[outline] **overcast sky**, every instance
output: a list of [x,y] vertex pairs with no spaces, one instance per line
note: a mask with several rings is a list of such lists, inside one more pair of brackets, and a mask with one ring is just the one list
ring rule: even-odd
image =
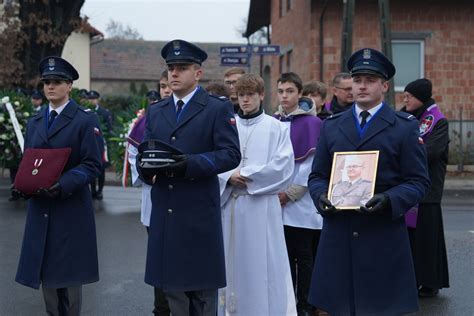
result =
[[248,15],[250,0],[209,0],[205,1],[193,0],[143,0],[139,1],[123,0],[86,0],[80,13],[89,17],[89,22],[96,28],[107,36],[105,31],[108,23],[111,19],[129,26],[138,31],[145,40],[157,40],[166,41],[178,38],[193,42],[213,42],[236,43],[245,43],[246,39],[239,36],[237,30],[244,25]]

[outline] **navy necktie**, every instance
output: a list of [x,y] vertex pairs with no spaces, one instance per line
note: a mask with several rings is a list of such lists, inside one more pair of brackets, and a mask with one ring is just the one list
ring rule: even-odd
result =
[[370,115],[371,114],[367,111],[365,110],[361,112],[360,115],[362,118],[360,125],[361,129],[362,128],[366,125],[367,121],[367,119]]
[[50,128],[55,119],[58,114],[56,111],[52,110],[49,114],[48,126],[48,130]]
[[185,103],[181,100],[178,100],[177,103],[176,115],[177,117],[178,118],[183,108],[184,104]]

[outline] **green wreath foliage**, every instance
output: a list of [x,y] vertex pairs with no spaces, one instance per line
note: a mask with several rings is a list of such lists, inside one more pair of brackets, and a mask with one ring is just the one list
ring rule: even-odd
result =
[[[137,113],[142,109],[146,109],[147,102],[145,97],[129,96],[125,97],[115,96],[101,98],[101,104],[111,112],[113,119],[113,123],[112,130],[107,130],[105,123],[100,118],[101,129],[107,144],[107,149],[109,161],[112,169],[116,172],[118,176],[122,176],[125,153],[127,141],[127,136],[133,124],[137,117]],[[22,153],[7,110],[5,104],[0,103],[0,167],[7,168],[18,167],[22,157]],[[9,102],[12,104],[22,132],[25,135],[27,123],[30,118],[36,114],[33,109],[30,98],[24,94],[9,90],[0,90],[0,100],[5,97],[9,97]],[[94,111],[94,106],[86,100],[79,99],[79,90],[74,88],[71,93],[71,99],[73,99],[84,108],[88,108]],[[128,183],[132,182],[129,176]]]
[[[9,112],[7,110],[6,105],[2,101],[0,104],[0,166],[4,168],[13,168],[18,167],[22,157],[21,149],[16,135],[13,126]],[[30,98],[22,93],[6,90],[0,90],[0,100],[8,96],[9,103],[11,103],[16,115],[22,134],[25,135],[26,128],[28,119],[33,115],[33,107],[31,103]]]

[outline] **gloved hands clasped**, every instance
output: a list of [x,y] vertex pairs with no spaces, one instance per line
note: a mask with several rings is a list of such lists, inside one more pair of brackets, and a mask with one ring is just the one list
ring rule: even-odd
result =
[[157,177],[176,177],[181,178],[185,176],[187,164],[187,157],[178,149],[169,144],[159,140],[150,139],[143,142],[138,146],[137,162],[136,164],[139,175],[142,180],[149,185],[153,185]]
[[388,195],[381,193],[377,194],[375,194],[365,205],[360,207],[360,212],[366,214],[382,214],[389,213],[391,209],[390,199],[389,199]]
[[59,183],[58,182],[54,184],[54,185],[47,189],[43,188],[38,189],[38,190],[36,194],[37,196],[55,199],[61,196],[61,187]]
[[38,189],[36,193],[34,194],[27,194],[13,187],[12,190],[12,196],[19,198],[25,199],[25,200],[36,196],[40,197],[44,197],[54,199],[59,198],[61,194],[61,188],[60,184],[57,182],[49,188],[48,189],[42,188]]
[[32,195],[24,193],[14,187],[12,187],[11,190],[11,195],[16,199],[24,199],[26,200],[32,197]]
[[173,154],[171,157],[177,162],[170,164],[167,171],[173,172],[175,176],[182,177],[184,177],[186,171],[187,163],[187,159],[186,155],[182,154]]
[[336,207],[335,207],[327,197],[327,195],[326,193],[322,193],[319,198],[318,204],[317,208],[320,214],[324,216],[327,216],[335,214],[337,211]]

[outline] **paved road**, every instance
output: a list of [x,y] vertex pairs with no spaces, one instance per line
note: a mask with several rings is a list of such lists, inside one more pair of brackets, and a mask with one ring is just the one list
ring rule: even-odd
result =
[[[144,275],[146,244],[146,232],[139,222],[139,191],[135,189],[125,189],[110,186],[105,189],[105,200],[96,203],[96,218],[100,267],[100,282],[84,286],[83,315],[144,315],[151,314],[152,304],[152,288],[143,282]],[[420,300],[421,312],[412,315],[474,315],[474,209],[474,192],[448,191],[444,199],[444,210],[445,228],[449,257],[451,288],[442,290],[437,298]],[[24,227],[26,202],[7,202],[8,185],[5,179],[0,179],[0,315],[45,315],[41,292],[16,284],[14,280]]]

